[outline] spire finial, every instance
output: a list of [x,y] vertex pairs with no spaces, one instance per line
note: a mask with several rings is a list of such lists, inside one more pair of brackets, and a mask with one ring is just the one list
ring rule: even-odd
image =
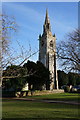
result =
[[46,8],[46,17],[48,17],[48,8]]
[[48,15],[48,9],[46,9],[46,13],[45,22],[43,28],[44,26],[44,32],[51,31],[50,22]]
[[46,9],[46,14],[45,23],[50,23],[50,21],[48,15],[48,9]]

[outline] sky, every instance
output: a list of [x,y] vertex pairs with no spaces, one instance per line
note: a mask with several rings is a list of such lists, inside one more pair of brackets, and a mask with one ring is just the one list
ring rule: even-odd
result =
[[[74,30],[78,27],[78,3],[76,2],[3,2],[2,5],[2,11],[6,13],[6,14],[10,16],[14,16],[17,24],[18,24],[18,32],[11,36],[11,44],[14,49],[18,51],[19,51],[18,46],[16,41],[19,41],[21,45],[23,45],[25,49],[29,50],[29,44],[31,47],[32,51],[37,51],[39,47],[39,43],[38,38],[40,33],[41,35],[43,32],[43,26],[45,18],[46,11],[46,7],[48,9],[49,19],[50,17],[51,28],[53,35],[55,32],[57,39],[57,44],[62,40],[66,41],[65,37],[68,33],[73,31]],[[37,61],[38,59],[38,54],[36,54],[36,55],[30,58],[30,60]]]
[[34,0],[36,1],[32,0],[0,0],[3,2],[79,2],[79,0]]

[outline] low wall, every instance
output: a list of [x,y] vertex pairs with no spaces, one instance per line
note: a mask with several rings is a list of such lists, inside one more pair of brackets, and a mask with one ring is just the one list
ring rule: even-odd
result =
[[[46,90],[42,91],[34,91],[32,94],[35,95],[42,95],[51,94],[60,93],[64,93],[64,90],[60,89],[58,90],[54,89],[53,91]],[[32,92],[28,92],[28,96],[31,96],[31,93]]]

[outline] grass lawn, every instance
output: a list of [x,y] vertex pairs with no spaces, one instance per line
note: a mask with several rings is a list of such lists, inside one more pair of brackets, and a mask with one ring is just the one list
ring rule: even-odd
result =
[[42,99],[55,100],[60,101],[58,100],[63,101],[67,101],[80,102],[80,94],[76,93],[57,93],[55,94],[42,95],[38,95],[34,96],[35,95],[26,97],[27,98],[33,98],[38,99]]
[[[2,112],[3,110],[2,114],[3,118],[20,118],[18,119],[23,118],[21,119],[25,118],[29,119],[30,118],[36,118],[33,120],[37,120],[35,119],[39,120],[39,118],[43,118],[43,120],[51,120],[56,119],[54,120],[59,120],[59,118],[61,118],[60,120],[64,120],[65,117],[67,119],[65,120],[72,118],[72,120],[75,120],[80,119],[79,113],[80,107],[80,106],[76,105],[61,104],[59,103],[44,103],[40,102],[26,101],[15,100],[7,99],[3,99],[2,108],[3,106]],[[35,97],[39,98],[37,99],[42,98],[47,98],[51,99],[55,98],[53,96],[58,99],[58,98],[62,98],[61,99],[66,97],[67,99],[69,98],[70,100],[70,94],[68,95],[67,93],[65,97],[65,94],[54,94],[52,95],[36,96]],[[72,93],[71,96],[71,98],[73,98],[77,99],[75,98],[79,95],[77,94],[73,94],[74,97],[72,97]],[[46,119],[47,118],[49,119]]]

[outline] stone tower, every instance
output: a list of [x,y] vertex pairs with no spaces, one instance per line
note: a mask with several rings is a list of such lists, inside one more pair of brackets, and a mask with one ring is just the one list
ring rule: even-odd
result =
[[58,81],[57,76],[56,61],[56,38],[55,33],[53,36],[51,30],[50,21],[48,16],[48,12],[46,9],[46,14],[45,21],[43,27],[43,34],[41,35],[39,35],[39,61],[43,63],[45,67],[47,67],[48,68],[50,72],[50,76],[51,82],[49,89],[51,90],[56,89],[58,89]]

